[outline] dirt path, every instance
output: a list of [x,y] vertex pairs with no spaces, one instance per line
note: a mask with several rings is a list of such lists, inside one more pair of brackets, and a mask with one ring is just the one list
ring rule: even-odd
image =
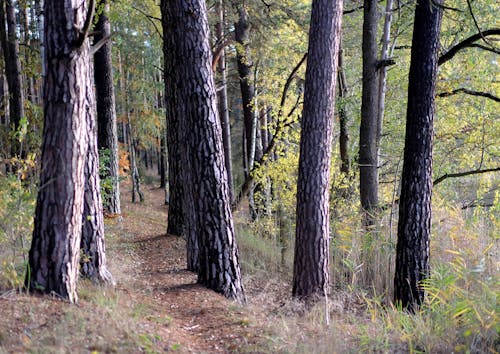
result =
[[123,224],[110,227],[111,232],[120,232],[125,234],[132,253],[132,258],[136,266],[129,270],[134,274],[123,274],[123,269],[117,271],[118,291],[125,292],[135,304],[141,304],[148,308],[148,313],[155,313],[142,319],[150,323],[162,342],[166,342],[168,346],[182,352],[209,353],[217,353],[234,352],[258,347],[262,330],[249,325],[247,309],[197,284],[195,274],[186,270],[185,243],[182,238],[166,234],[167,209],[164,205],[163,191],[146,186],[146,202],[142,204],[132,204],[128,202],[129,194],[126,187],[123,194]]

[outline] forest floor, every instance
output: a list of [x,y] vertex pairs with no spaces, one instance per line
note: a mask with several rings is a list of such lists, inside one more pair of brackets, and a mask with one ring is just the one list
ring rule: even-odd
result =
[[112,353],[168,352],[191,353],[231,353],[235,352],[258,353],[291,352],[357,352],[352,345],[360,324],[369,322],[362,304],[349,295],[337,294],[332,298],[330,306],[334,312],[334,323],[328,327],[322,324],[324,316],[320,306],[314,311],[307,311],[290,298],[290,282],[260,274],[245,275],[244,280],[249,304],[239,305],[197,284],[195,274],[186,270],[185,243],[182,238],[166,234],[167,208],[164,204],[164,191],[151,185],[144,186],[145,203],[130,204],[130,190],[126,182],[122,187],[123,220],[106,219],[107,254],[109,267],[117,282],[115,289],[83,281],[79,282],[79,302],[75,306],[54,297],[31,296],[13,291],[0,294],[0,353],[21,353],[25,352],[46,353]]

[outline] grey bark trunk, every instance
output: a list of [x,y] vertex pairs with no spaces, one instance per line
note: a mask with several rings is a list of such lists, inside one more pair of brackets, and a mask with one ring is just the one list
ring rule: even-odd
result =
[[212,55],[209,43],[209,29],[205,2],[201,0],[162,0],[161,4],[164,33],[165,67],[167,114],[178,117],[180,122],[181,140],[185,146],[185,153],[181,155],[182,170],[185,177],[185,210],[187,215],[188,229],[194,231],[199,249],[198,262],[198,282],[226,296],[241,302],[245,301],[231,211],[226,169],[224,162],[221,127],[217,108],[216,93],[211,65]]
[[299,171],[297,189],[296,236],[293,281],[293,295],[300,298],[308,298],[315,294],[327,295],[329,283],[329,211],[330,165],[332,146],[332,136],[335,96],[343,4],[342,0],[335,1],[323,0],[313,0],[309,36],[308,59],[305,82],[304,105],[301,124],[302,128],[300,143]]
[[406,131],[403,169],[399,207],[398,236],[396,254],[396,265],[394,285],[395,289],[394,299],[396,303],[400,303],[403,308],[413,311],[420,306],[424,300],[424,291],[420,283],[429,275],[429,243],[431,223],[432,161],[432,151],[435,87],[438,67],[439,36],[442,13],[442,1],[423,0],[417,3],[415,13],[409,77]]
[[42,148],[40,183],[35,214],[35,223],[30,251],[26,285],[30,290],[56,294],[73,302],[77,301],[76,283],[78,275],[85,178],[84,172],[88,146],[88,140],[86,115],[90,106],[88,101],[91,78],[91,71],[89,65],[89,40],[84,40],[82,46],[74,46],[82,38],[81,29],[87,16],[87,2],[76,5],[70,0],[46,1],[44,8],[46,19],[45,37],[46,43],[46,58],[48,69],[44,84],[44,117],[45,121]]

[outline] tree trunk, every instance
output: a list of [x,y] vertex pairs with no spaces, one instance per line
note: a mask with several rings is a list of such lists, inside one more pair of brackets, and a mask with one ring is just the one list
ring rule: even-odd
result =
[[199,248],[198,267],[198,282],[230,298],[243,302],[245,298],[241,277],[229,197],[227,174],[224,161],[221,127],[217,108],[216,93],[211,66],[212,62],[212,55],[209,44],[209,30],[205,2],[201,0],[162,0],[161,4],[164,33],[165,67],[167,114],[179,118],[181,139],[185,147],[181,162],[183,175],[187,177],[183,182],[186,186],[184,203],[189,228],[195,231]]
[[421,281],[429,275],[429,242],[431,223],[432,161],[432,148],[434,109],[435,88],[438,65],[439,34],[442,14],[441,1],[422,0],[416,5],[412,44],[409,78],[407,115],[403,170],[399,203],[398,239],[396,252],[395,291],[394,298],[396,303],[400,303],[403,307],[413,312],[424,300],[424,291],[421,286]]
[[100,189],[99,166],[98,141],[98,131],[96,119],[94,92],[90,81],[88,82],[87,93],[87,112],[86,116],[88,147],[84,168],[85,176],[84,205],[83,212],[82,225],[80,269],[82,276],[93,280],[113,285],[115,284],[113,277],[107,268],[105,251],[103,206]]
[[297,190],[296,235],[293,281],[293,295],[300,298],[308,298],[315,294],[327,295],[329,283],[329,210],[330,166],[332,146],[332,137],[336,82],[340,40],[343,1],[313,0],[309,36],[308,61],[305,80],[304,103],[301,125],[300,154]]
[[339,50],[338,80],[338,95],[341,100],[341,104],[339,108],[339,120],[340,130],[339,141],[339,145],[341,164],[340,171],[347,177],[349,176],[351,168],[351,163],[349,153],[349,136],[348,127],[349,121],[343,100],[347,98],[348,92],[347,81],[345,76],[343,58],[343,52],[341,47]]
[[[24,95],[22,86],[21,67],[19,55],[19,45],[17,37],[15,8],[12,0],[0,0],[0,22],[1,25],[0,34],[4,53],[6,74],[8,84],[9,96],[9,110],[10,120],[12,128],[15,132],[19,129],[21,118],[25,117],[24,108]],[[14,136],[11,140],[11,155],[21,157],[22,151],[18,140]],[[5,24],[5,19],[7,23],[7,32],[5,32],[5,28],[3,24]]]
[[[100,178],[109,178],[112,180],[111,187],[107,192],[106,207],[110,213],[117,214],[121,213],[119,184],[118,147],[116,112],[112,62],[111,41],[108,40],[94,55],[94,75],[97,103],[97,141],[99,150],[104,149],[109,150],[109,159],[105,174]],[[103,7],[95,27],[94,44],[110,36],[111,32],[108,16],[109,10],[109,5],[108,0],[102,0],[100,3]]]
[[378,130],[378,100],[377,52],[378,0],[364,0],[364,7],[363,35],[362,48],[363,63],[361,117],[359,148],[360,188],[360,196],[363,215],[363,223],[367,226],[373,226],[375,223],[375,216],[378,203],[378,163],[377,144],[378,138],[377,134]]
[[244,120],[245,140],[246,154],[244,157],[246,164],[245,177],[248,175],[253,166],[255,155],[255,145],[256,125],[254,101],[255,91],[251,74],[253,65],[250,56],[249,44],[250,36],[248,18],[248,14],[243,5],[239,9],[239,19],[235,26],[235,39],[238,44],[237,49],[237,65],[240,83]]
[[84,22],[88,16],[87,2],[76,4],[70,0],[46,1],[44,8],[46,19],[45,31],[47,76],[44,85],[44,130],[42,148],[40,183],[35,214],[35,223],[30,251],[26,285],[30,290],[56,294],[73,302],[77,302],[76,284],[78,275],[85,178],[84,172],[89,140],[87,122],[85,118],[92,108],[89,97],[94,93],[90,91],[91,73],[89,65],[89,44],[80,30],[84,27]]
[[[176,116],[173,112],[169,111],[169,103],[175,104],[175,97],[172,92],[169,97],[172,75],[167,75],[169,70],[173,70],[171,67],[172,63],[167,62],[168,55],[167,50],[167,41],[163,40],[164,68],[165,99],[166,107],[166,124],[167,136],[166,140],[167,150],[168,178],[168,213],[167,234],[180,236],[185,234],[186,217],[183,208],[183,200],[185,195],[184,187],[186,184],[181,175],[181,158],[184,142],[180,137],[180,117]],[[162,4],[162,20],[163,32],[167,33],[166,23],[163,17],[166,16],[163,12],[165,10]]]
[[[227,94],[227,78],[226,67],[225,50],[222,48],[218,63],[218,70],[220,77],[220,90],[218,93],[218,104],[221,123],[225,162],[228,178],[228,184],[230,197],[230,201],[234,200],[234,189],[232,173],[232,153],[231,144],[230,125]],[[218,43],[224,43],[224,37],[225,13],[223,2],[222,0],[218,0],[216,4],[217,8],[217,12],[219,17],[216,26],[216,37]]]

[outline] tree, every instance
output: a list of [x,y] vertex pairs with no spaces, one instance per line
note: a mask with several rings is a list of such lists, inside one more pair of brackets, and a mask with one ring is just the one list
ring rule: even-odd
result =
[[399,215],[395,278],[394,283],[395,289],[394,298],[396,303],[400,303],[402,307],[411,311],[415,310],[424,300],[424,291],[421,286],[421,282],[429,275],[429,242],[431,223],[432,161],[432,149],[435,89],[438,66],[439,35],[442,15],[442,1],[424,0],[416,4],[408,88],[408,99],[403,171],[401,185],[401,194],[399,202]]
[[198,282],[237,301],[245,301],[230,204],[226,170],[224,162],[221,128],[217,107],[216,94],[212,69],[212,55],[209,43],[209,30],[205,3],[201,0],[162,0],[161,5],[164,34],[166,97],[167,113],[169,117],[176,117],[180,123],[178,127],[179,141],[184,145],[181,157],[181,163],[185,197],[183,201],[186,215],[188,244],[192,235],[196,235],[195,246],[199,248],[198,261]]
[[378,205],[378,159],[377,148],[378,144],[377,123],[378,110],[377,107],[378,87],[377,64],[377,53],[378,1],[374,0],[364,0],[364,7],[363,33],[362,52],[363,60],[361,118],[359,141],[360,195],[362,211],[364,214],[364,224],[369,226],[374,224],[374,214]]
[[109,10],[109,4],[107,0],[102,0],[100,3],[102,7],[102,11],[99,15],[95,28],[94,45],[96,46],[103,45],[94,55],[94,77],[96,90],[97,122],[98,136],[97,143],[100,150],[104,149],[108,151],[109,157],[104,170],[106,171],[102,178],[111,178],[110,188],[106,192],[108,197],[106,201],[106,206],[110,213],[121,214],[119,183],[117,126],[116,119],[115,96],[113,78],[110,35],[111,35],[110,24],[108,16]]
[[314,294],[324,295],[328,292],[329,278],[329,199],[333,120],[340,40],[342,12],[342,0],[334,2],[325,0],[314,0],[312,4],[311,21],[309,32],[308,62],[306,71],[303,112],[301,126],[299,169],[297,192],[296,236],[293,281],[293,295],[299,297],[308,297]]
[[35,214],[35,224],[29,256],[29,266],[26,279],[26,285],[30,290],[56,294],[73,302],[77,301],[76,285],[78,274],[84,195],[85,173],[85,165],[89,142],[87,115],[93,114],[93,106],[91,80],[92,73],[89,66],[89,43],[86,37],[90,26],[93,10],[87,1],[78,4],[68,0],[54,0],[44,2],[46,50],[45,55],[47,69],[44,87],[44,124],[41,164],[40,183]]
[[[5,69],[9,92],[9,113],[13,131],[16,132],[19,128],[21,120],[25,115],[24,108],[24,95],[22,85],[21,67],[19,53],[19,42],[17,38],[15,9],[13,0],[0,1],[0,34],[5,60]],[[20,156],[22,152],[19,144],[14,134],[11,143],[11,157]],[[5,30],[5,21],[7,24],[7,33]]]

